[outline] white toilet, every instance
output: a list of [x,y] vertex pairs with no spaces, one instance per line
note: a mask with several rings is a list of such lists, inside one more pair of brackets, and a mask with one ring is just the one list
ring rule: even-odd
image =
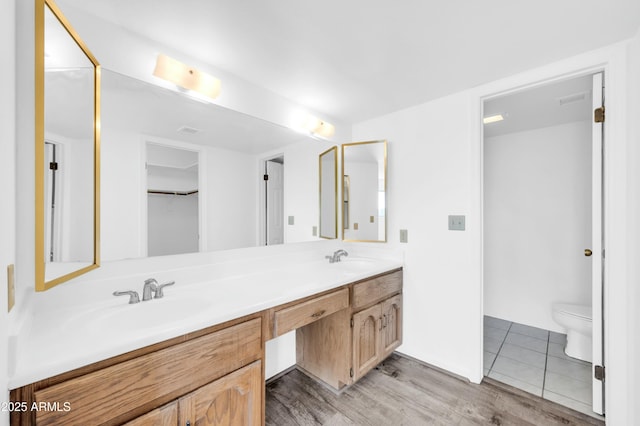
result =
[[553,305],[553,318],[557,323],[565,328],[567,333],[567,343],[565,349],[566,355],[588,362],[592,362],[592,310],[590,306],[558,303]]

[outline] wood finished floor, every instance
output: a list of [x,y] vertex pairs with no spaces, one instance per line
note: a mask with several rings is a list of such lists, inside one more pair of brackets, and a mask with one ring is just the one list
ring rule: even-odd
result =
[[481,385],[471,384],[413,360],[394,353],[385,361],[350,388],[338,395],[317,383],[298,370],[293,370],[266,385],[266,425],[280,426],[293,425],[490,425],[605,425],[601,421],[559,405],[487,378]]

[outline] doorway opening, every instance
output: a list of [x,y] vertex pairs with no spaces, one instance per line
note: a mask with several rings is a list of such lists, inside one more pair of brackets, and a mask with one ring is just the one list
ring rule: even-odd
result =
[[263,194],[262,223],[262,231],[261,245],[275,245],[284,243],[284,155],[279,155],[264,160],[262,177],[264,184],[261,193]]
[[484,375],[582,412],[596,416],[604,413],[604,383],[594,377],[594,370],[603,365],[602,258],[602,175],[602,123],[594,123],[594,110],[603,104],[602,72],[555,81],[483,100],[483,258],[484,328],[483,359]]
[[146,204],[147,256],[154,256],[200,252],[200,209],[199,176],[200,172],[199,159],[199,152],[193,150],[147,142],[146,147]]

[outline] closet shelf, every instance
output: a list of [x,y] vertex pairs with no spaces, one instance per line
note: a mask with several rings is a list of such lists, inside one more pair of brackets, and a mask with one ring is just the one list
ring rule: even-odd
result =
[[151,189],[147,190],[148,195],[149,194],[171,195],[175,195],[186,196],[196,194],[200,191],[196,190],[186,191],[174,191],[158,190],[154,190]]

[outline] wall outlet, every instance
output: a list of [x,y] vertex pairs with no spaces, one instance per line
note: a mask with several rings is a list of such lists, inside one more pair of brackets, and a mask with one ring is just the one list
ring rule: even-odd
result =
[[448,229],[451,230],[457,230],[464,231],[465,229],[465,216],[463,215],[449,215],[448,218]]
[[288,216],[288,225],[294,225],[294,216]]
[[317,236],[318,232],[318,228],[317,226],[313,226],[312,229],[312,236]]
[[401,229],[400,232],[400,243],[408,243],[408,231],[405,229]]
[[12,264],[7,266],[7,272],[8,294],[8,311],[9,313],[15,304],[15,294],[14,265]]

